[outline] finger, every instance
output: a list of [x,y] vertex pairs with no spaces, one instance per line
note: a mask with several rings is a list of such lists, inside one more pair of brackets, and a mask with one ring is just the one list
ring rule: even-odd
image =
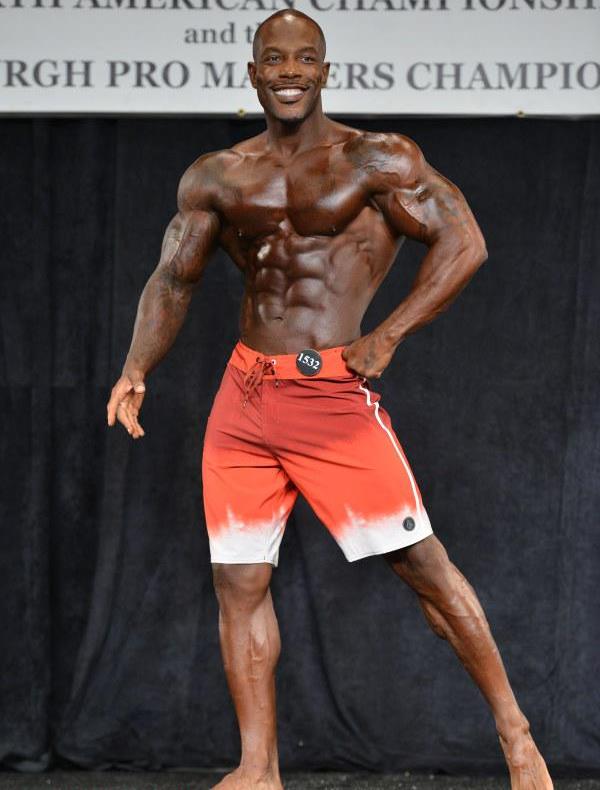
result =
[[107,421],[109,426],[113,426],[115,424],[115,420],[119,404],[119,400],[113,392],[107,406]]
[[133,421],[136,429],[136,434],[133,438],[137,438],[146,435],[139,422],[138,417],[145,393],[145,387],[142,381],[137,384],[134,387],[134,393],[131,393],[130,400],[131,405],[130,412]]
[[144,398],[144,391],[139,393],[132,393],[130,399],[136,413],[140,411]]
[[146,434],[145,433],[139,421],[138,417],[139,413],[139,409],[136,407],[135,402],[137,396],[133,396],[129,402],[127,406],[128,414],[134,429],[133,434],[132,434],[134,438],[138,438]]
[[113,426],[118,418],[118,414],[122,399],[117,397],[112,397],[107,407],[107,420],[109,426]]
[[132,421],[134,425],[135,430],[135,434],[134,438],[140,437],[146,435],[140,424],[138,419],[138,415],[137,411],[133,410],[131,412]]
[[122,424],[123,424],[127,431],[131,434],[134,428],[134,426],[125,401],[121,401],[118,405],[117,410],[117,417]]
[[131,417],[140,435],[144,435],[144,432],[139,421],[139,413],[141,405],[144,395],[144,393],[134,394],[131,398],[130,411]]
[[142,429],[139,423],[135,414],[129,409],[128,414],[132,428],[131,433],[132,438],[136,439],[142,437],[143,433]]
[[107,419],[110,426],[114,425],[116,413],[120,403],[126,394],[131,390],[132,386],[131,382],[125,378],[118,381],[111,393],[111,397],[107,406]]
[[116,414],[118,419],[130,435],[132,434],[133,430],[133,425],[129,416],[125,409],[120,406]]

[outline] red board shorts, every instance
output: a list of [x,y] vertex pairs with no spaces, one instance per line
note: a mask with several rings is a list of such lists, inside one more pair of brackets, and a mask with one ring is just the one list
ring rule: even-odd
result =
[[202,462],[203,496],[212,563],[270,563],[276,567],[286,521],[300,491],[321,521],[326,525],[349,562],[414,544],[433,532],[413,475],[387,414],[379,402],[381,395],[371,390],[367,380],[350,370],[341,356],[344,345],[319,351],[323,363],[315,376],[304,375],[296,366],[297,353],[267,356],[238,341],[228,362],[206,426]]

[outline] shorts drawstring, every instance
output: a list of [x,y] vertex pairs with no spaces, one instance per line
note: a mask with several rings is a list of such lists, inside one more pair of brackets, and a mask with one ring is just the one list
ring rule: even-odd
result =
[[251,394],[258,386],[262,381],[265,373],[275,373],[275,364],[274,360],[256,357],[256,361],[252,366],[244,378],[244,396],[242,406],[245,407]]

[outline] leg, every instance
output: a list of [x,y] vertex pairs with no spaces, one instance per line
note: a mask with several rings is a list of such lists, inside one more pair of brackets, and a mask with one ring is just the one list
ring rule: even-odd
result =
[[280,651],[280,637],[269,588],[272,566],[267,563],[239,564],[215,564],[213,566],[213,578],[219,605],[219,633],[224,666],[240,729],[242,753],[240,766],[216,786],[223,790],[283,790],[279,774],[276,729],[275,686],[275,667]]
[[451,561],[439,540],[433,535],[413,545],[385,555],[393,571],[415,591],[428,622],[438,636],[447,639],[481,691],[493,713],[499,738],[508,765],[513,790],[545,790],[553,786],[544,761],[530,735],[528,722],[518,706],[484,613],[473,588]]

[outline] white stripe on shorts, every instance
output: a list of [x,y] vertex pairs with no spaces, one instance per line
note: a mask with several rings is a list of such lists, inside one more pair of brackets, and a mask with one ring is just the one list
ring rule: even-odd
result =
[[366,403],[368,407],[374,406],[374,414],[377,421],[389,438],[393,447],[401,461],[409,478],[415,501],[415,507],[418,514],[421,515],[421,508],[420,499],[417,490],[416,484],[411,470],[406,461],[402,452],[396,442],[393,435],[385,425],[381,419],[379,412],[379,402],[371,402],[370,395],[370,391],[366,388],[359,384],[359,388],[366,394]]

